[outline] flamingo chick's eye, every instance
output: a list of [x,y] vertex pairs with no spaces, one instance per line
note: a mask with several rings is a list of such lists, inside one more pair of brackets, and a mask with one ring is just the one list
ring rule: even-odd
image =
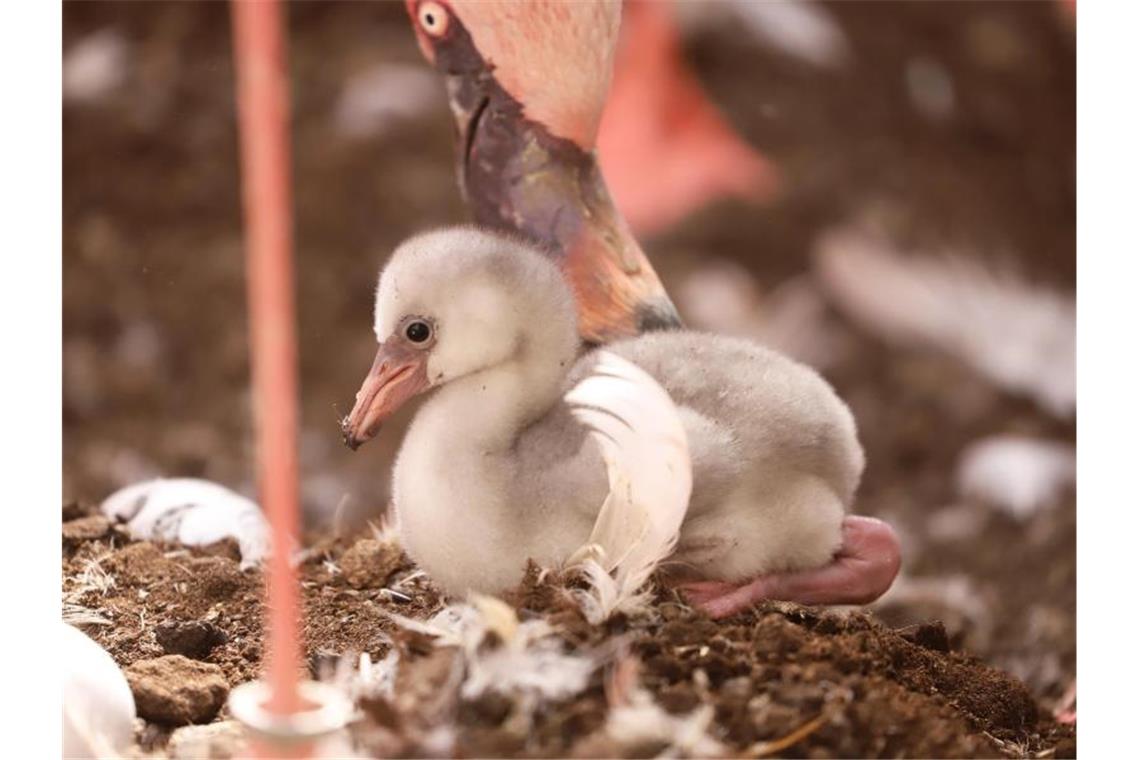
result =
[[404,332],[406,338],[413,343],[421,344],[427,341],[431,336],[431,329],[430,325],[423,321],[416,320],[411,322],[405,327]]
[[447,12],[440,3],[428,1],[419,4],[417,14],[419,23],[426,33],[434,37],[441,37],[447,30],[449,23],[449,17]]

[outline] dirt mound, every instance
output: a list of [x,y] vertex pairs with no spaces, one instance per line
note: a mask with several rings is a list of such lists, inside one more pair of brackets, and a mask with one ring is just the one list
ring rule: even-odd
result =
[[[388,613],[424,621],[442,608],[445,600],[404,557],[383,587],[353,588],[339,564],[375,549],[372,538],[350,543],[325,539],[314,543],[301,567],[306,616],[306,649],[314,676],[330,677],[339,664],[365,652],[377,663],[394,647],[399,654],[394,695],[371,694],[360,702],[366,718],[353,729],[356,742],[366,751],[403,754],[431,752],[431,729],[453,729],[451,751],[464,756],[634,756],[668,749],[660,738],[630,739],[615,728],[614,711],[629,708],[632,692],[648,694],[658,720],[690,721],[708,716],[701,734],[728,752],[793,756],[1026,756],[1045,751],[1065,755],[1075,749],[1073,729],[1059,725],[1041,711],[1024,684],[962,652],[952,651],[939,623],[893,631],[864,613],[827,611],[774,602],[717,623],[691,608],[670,590],[656,592],[657,619],[615,617],[599,627],[587,623],[567,590],[582,581],[533,571],[508,600],[520,621],[545,619],[567,654],[594,656],[599,664],[584,689],[572,697],[522,708],[518,693],[490,690],[467,699],[452,675],[464,669],[457,649],[427,633],[399,627]],[[70,544],[63,559],[65,615],[77,618],[122,666],[150,667],[157,658],[217,669],[231,687],[257,676],[262,658],[262,578],[259,570],[241,571],[235,558],[216,553],[131,541],[115,527],[104,535]],[[185,642],[203,662],[163,654]],[[160,749],[167,734],[154,725],[144,735]],[[479,651],[503,645],[490,634]]]

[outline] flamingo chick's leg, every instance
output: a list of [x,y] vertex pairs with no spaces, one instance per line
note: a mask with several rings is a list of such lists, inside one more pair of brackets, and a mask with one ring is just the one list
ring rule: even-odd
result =
[[791,601],[806,604],[867,604],[886,592],[897,575],[901,563],[898,537],[887,523],[874,518],[848,515],[843,522],[843,542],[832,563],[820,569],[767,575],[742,584],[711,581],[689,583],[679,586],[689,601],[704,610],[713,618],[721,618],[745,609],[760,601],[769,600]]

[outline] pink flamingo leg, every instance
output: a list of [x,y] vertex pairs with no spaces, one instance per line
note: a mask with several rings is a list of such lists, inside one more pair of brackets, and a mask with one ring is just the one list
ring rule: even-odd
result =
[[762,600],[779,600],[818,605],[833,604],[866,604],[876,599],[888,590],[898,572],[901,562],[898,538],[892,528],[884,521],[862,516],[847,516],[843,524],[843,543],[831,564],[819,569],[761,576],[744,584],[709,581],[682,584],[680,588],[690,602],[704,610],[713,618],[721,618],[748,608]]

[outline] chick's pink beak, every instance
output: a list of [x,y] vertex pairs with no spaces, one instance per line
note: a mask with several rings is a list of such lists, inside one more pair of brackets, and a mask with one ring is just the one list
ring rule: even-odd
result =
[[382,423],[410,398],[427,388],[426,354],[396,339],[381,344],[369,372],[356,396],[354,407],[350,413],[341,423],[345,444],[353,450],[376,435]]

